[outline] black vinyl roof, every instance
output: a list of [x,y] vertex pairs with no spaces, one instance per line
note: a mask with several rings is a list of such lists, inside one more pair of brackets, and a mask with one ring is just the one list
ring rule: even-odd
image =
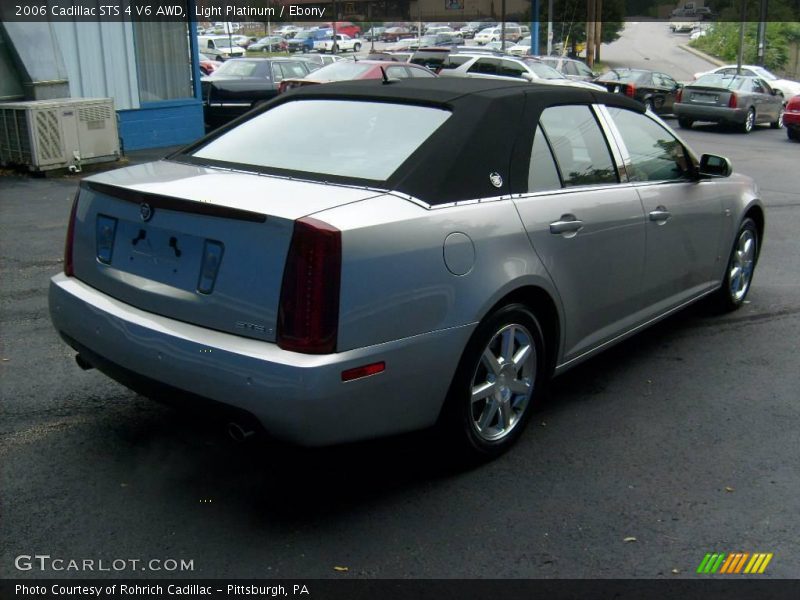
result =
[[[550,106],[569,104],[601,104],[624,107],[644,113],[644,105],[625,96],[581,87],[473,78],[446,77],[442,78],[406,79],[385,83],[379,80],[360,80],[301,87],[280,95],[262,109],[249,113],[169,158],[196,164],[215,164],[204,159],[193,158],[190,154],[231,128],[239,125],[254,115],[283,103],[308,99],[330,99],[417,104],[445,108],[454,114],[384,182],[336,177],[299,171],[288,172],[228,163],[224,166],[330,182],[381,188],[407,194],[433,205],[526,192],[527,172],[534,133],[542,110]],[[503,181],[502,187],[496,188],[489,180],[490,173],[499,173]]]

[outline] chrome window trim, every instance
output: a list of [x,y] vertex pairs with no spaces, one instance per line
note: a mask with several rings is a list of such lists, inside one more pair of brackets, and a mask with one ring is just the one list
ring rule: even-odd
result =
[[605,105],[599,104],[592,104],[592,108],[610,147],[613,159],[616,165],[618,177],[621,183],[627,183],[631,181],[628,174],[628,168],[631,164],[630,155],[622,140],[622,137]]

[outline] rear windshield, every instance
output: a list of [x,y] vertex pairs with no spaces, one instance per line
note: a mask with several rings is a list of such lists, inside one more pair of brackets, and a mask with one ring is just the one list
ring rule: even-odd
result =
[[435,108],[379,102],[313,99],[289,101],[244,122],[194,151],[192,157],[220,162],[249,165],[261,168],[296,171],[378,181],[386,181],[413,152],[419,148],[451,115],[451,111]]
[[330,81],[341,81],[355,79],[359,77],[371,69],[373,65],[357,63],[352,61],[339,61],[321,68],[313,73],[309,78]]
[[732,90],[738,90],[746,80],[745,78],[738,76],[715,74],[709,74],[700,77],[690,85],[697,86],[702,86],[722,88]]
[[619,81],[625,83],[636,83],[647,79],[648,73],[643,71],[634,71],[612,70],[606,73],[605,73],[598,78],[599,81]]
[[252,77],[260,62],[238,59],[234,59],[225,62],[215,70],[215,75],[222,76],[222,75],[232,77]]

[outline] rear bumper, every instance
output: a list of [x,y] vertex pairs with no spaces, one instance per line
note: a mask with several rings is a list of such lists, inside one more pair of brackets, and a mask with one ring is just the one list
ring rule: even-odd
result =
[[800,112],[788,112],[788,111],[784,113],[784,126],[795,129],[800,128]]
[[673,111],[676,116],[683,118],[688,118],[699,121],[707,121],[721,123],[727,123],[744,124],[748,110],[744,108],[733,108],[722,107],[706,106],[684,103],[675,103],[673,106]]
[[[307,355],[281,350],[277,345],[207,329],[137,309],[102,293],[74,278],[59,274],[50,281],[49,302],[52,322],[64,339],[104,373],[142,393],[154,388],[208,399],[252,414],[271,436],[298,444],[318,446],[354,441],[425,428],[435,423],[463,348],[475,326],[470,325],[439,331],[331,355]],[[387,366],[383,373],[345,383],[341,382],[341,371],[383,360]]]

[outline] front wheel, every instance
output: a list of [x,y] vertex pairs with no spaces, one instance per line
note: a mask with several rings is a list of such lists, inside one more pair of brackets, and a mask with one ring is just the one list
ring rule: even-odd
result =
[[787,128],[787,135],[788,139],[795,141],[800,141],[800,131],[796,130],[792,128]]
[[361,48],[361,44],[357,43],[356,43],[353,48],[353,50],[355,53],[359,52]]
[[757,225],[752,218],[746,218],[741,224],[732,249],[723,283],[716,293],[715,303],[720,310],[726,312],[738,309],[744,302],[749,291],[758,255],[759,245],[759,237]]
[[691,129],[694,121],[692,119],[684,118],[679,118],[678,121],[680,127],[686,129]]
[[479,325],[462,355],[443,410],[441,422],[448,441],[461,457],[473,459],[485,459],[497,456],[509,449],[521,434],[530,417],[536,403],[540,400],[547,377],[546,368],[546,349],[541,328],[534,314],[522,304],[511,304],[497,310]]

